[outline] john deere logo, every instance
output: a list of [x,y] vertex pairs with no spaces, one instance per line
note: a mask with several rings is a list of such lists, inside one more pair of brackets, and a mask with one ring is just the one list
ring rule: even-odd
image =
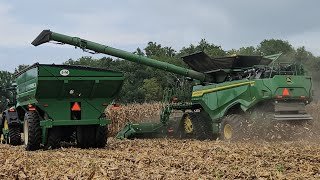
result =
[[70,74],[69,70],[65,69],[62,69],[60,72],[61,75],[64,76],[68,76]]
[[286,81],[289,83],[292,83],[291,77],[286,77]]

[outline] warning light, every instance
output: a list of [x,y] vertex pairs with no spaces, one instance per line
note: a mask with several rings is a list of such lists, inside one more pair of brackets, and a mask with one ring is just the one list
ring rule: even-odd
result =
[[173,97],[172,100],[173,101],[178,101],[178,98],[177,97]]
[[173,133],[174,131],[175,130],[171,127],[167,129],[168,133]]
[[290,94],[289,95],[289,90],[286,88],[284,88],[282,95],[285,96],[289,96]]
[[71,109],[73,111],[81,111],[81,108],[78,102],[75,102]]
[[10,107],[9,112],[15,112],[15,111],[12,107],[11,109]]
[[118,105],[114,104],[113,108],[115,109],[119,109],[121,107]]
[[29,104],[28,106],[28,110],[31,111],[35,111],[36,110],[35,106],[34,108],[32,104]]

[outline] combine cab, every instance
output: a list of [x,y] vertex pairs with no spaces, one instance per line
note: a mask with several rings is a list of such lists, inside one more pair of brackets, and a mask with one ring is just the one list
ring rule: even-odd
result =
[[[211,58],[202,52],[183,57],[184,62],[192,69],[184,68],[138,55],[86,40],[57,33],[45,30],[31,43],[36,46],[51,41],[56,41],[62,44],[69,44],[80,48],[84,50],[90,50],[98,53],[102,53],[170,72],[187,77],[194,80],[194,84],[190,101],[184,100],[176,101],[178,94],[183,94],[187,93],[180,87],[176,90],[172,90],[168,91],[161,114],[161,119],[159,123],[128,124],[117,136],[118,138],[151,137],[159,137],[174,135],[182,138],[211,139],[219,138],[225,140],[235,140],[243,138],[245,133],[253,131],[250,127],[258,122],[267,123],[276,123],[303,124],[312,120],[312,118],[305,110],[305,105],[312,101],[311,92],[312,84],[311,78],[305,75],[301,66],[296,64],[281,64],[276,61],[280,54],[269,56],[248,56],[236,55],[228,57],[218,58]],[[176,110],[185,112],[180,121],[176,122],[170,121],[170,115]],[[271,131],[268,126],[261,125],[260,127],[255,129],[257,134],[262,134],[266,131]]]
[[95,147],[104,147],[106,143],[107,128],[106,127],[111,121],[105,117],[104,111],[107,106],[120,91],[124,78],[122,73],[110,71],[102,69],[78,66],[58,65],[34,64],[16,75],[16,99],[17,103],[12,107],[4,111],[0,120],[1,129],[4,138],[4,142],[14,145],[21,145],[21,138],[20,133],[23,133],[23,141],[27,150],[36,150],[43,146],[47,148],[55,148],[59,147],[61,141],[77,141],[77,145],[82,148]]

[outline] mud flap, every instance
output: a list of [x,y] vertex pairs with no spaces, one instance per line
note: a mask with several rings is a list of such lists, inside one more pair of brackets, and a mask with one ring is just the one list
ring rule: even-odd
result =
[[274,120],[283,121],[288,121],[286,120],[290,121],[305,120],[311,120],[314,118],[309,114],[275,114],[273,118]]
[[275,110],[276,114],[274,114],[273,118],[274,120],[283,121],[296,121],[303,120],[303,121],[307,120],[311,120],[313,119],[311,115],[306,113],[305,106],[305,104],[300,102],[301,103],[288,103],[283,102],[279,103],[276,103],[275,106]]

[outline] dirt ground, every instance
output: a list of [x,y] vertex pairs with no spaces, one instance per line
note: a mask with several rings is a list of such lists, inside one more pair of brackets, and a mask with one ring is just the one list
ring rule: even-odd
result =
[[[268,141],[254,139],[244,142],[201,141],[193,140],[160,139],[138,140],[117,140],[109,137],[107,147],[103,149],[80,149],[72,147],[66,147],[55,150],[29,152],[25,151],[23,146],[12,146],[0,144],[0,179],[320,179],[320,102],[307,107],[309,112],[313,115],[315,122],[309,127],[302,128],[311,132],[303,140],[297,139],[286,141],[275,138]],[[115,121],[111,128],[111,135],[116,134],[133,115],[125,112],[135,112],[136,106],[123,107],[121,112],[113,113]],[[147,118],[153,117],[160,104],[148,106],[143,115],[148,114]],[[139,121],[141,114],[136,113],[134,117]],[[289,136],[299,132],[295,129]]]
[[108,146],[104,149],[91,149],[63,148],[56,150],[39,151],[31,152],[24,151],[23,146],[14,147],[7,145],[0,145],[0,179],[113,179],[258,179],[320,179],[320,144],[307,142],[279,142],[275,143],[265,142],[231,143],[216,141],[179,140],[167,139],[145,140],[116,140],[109,137]]

